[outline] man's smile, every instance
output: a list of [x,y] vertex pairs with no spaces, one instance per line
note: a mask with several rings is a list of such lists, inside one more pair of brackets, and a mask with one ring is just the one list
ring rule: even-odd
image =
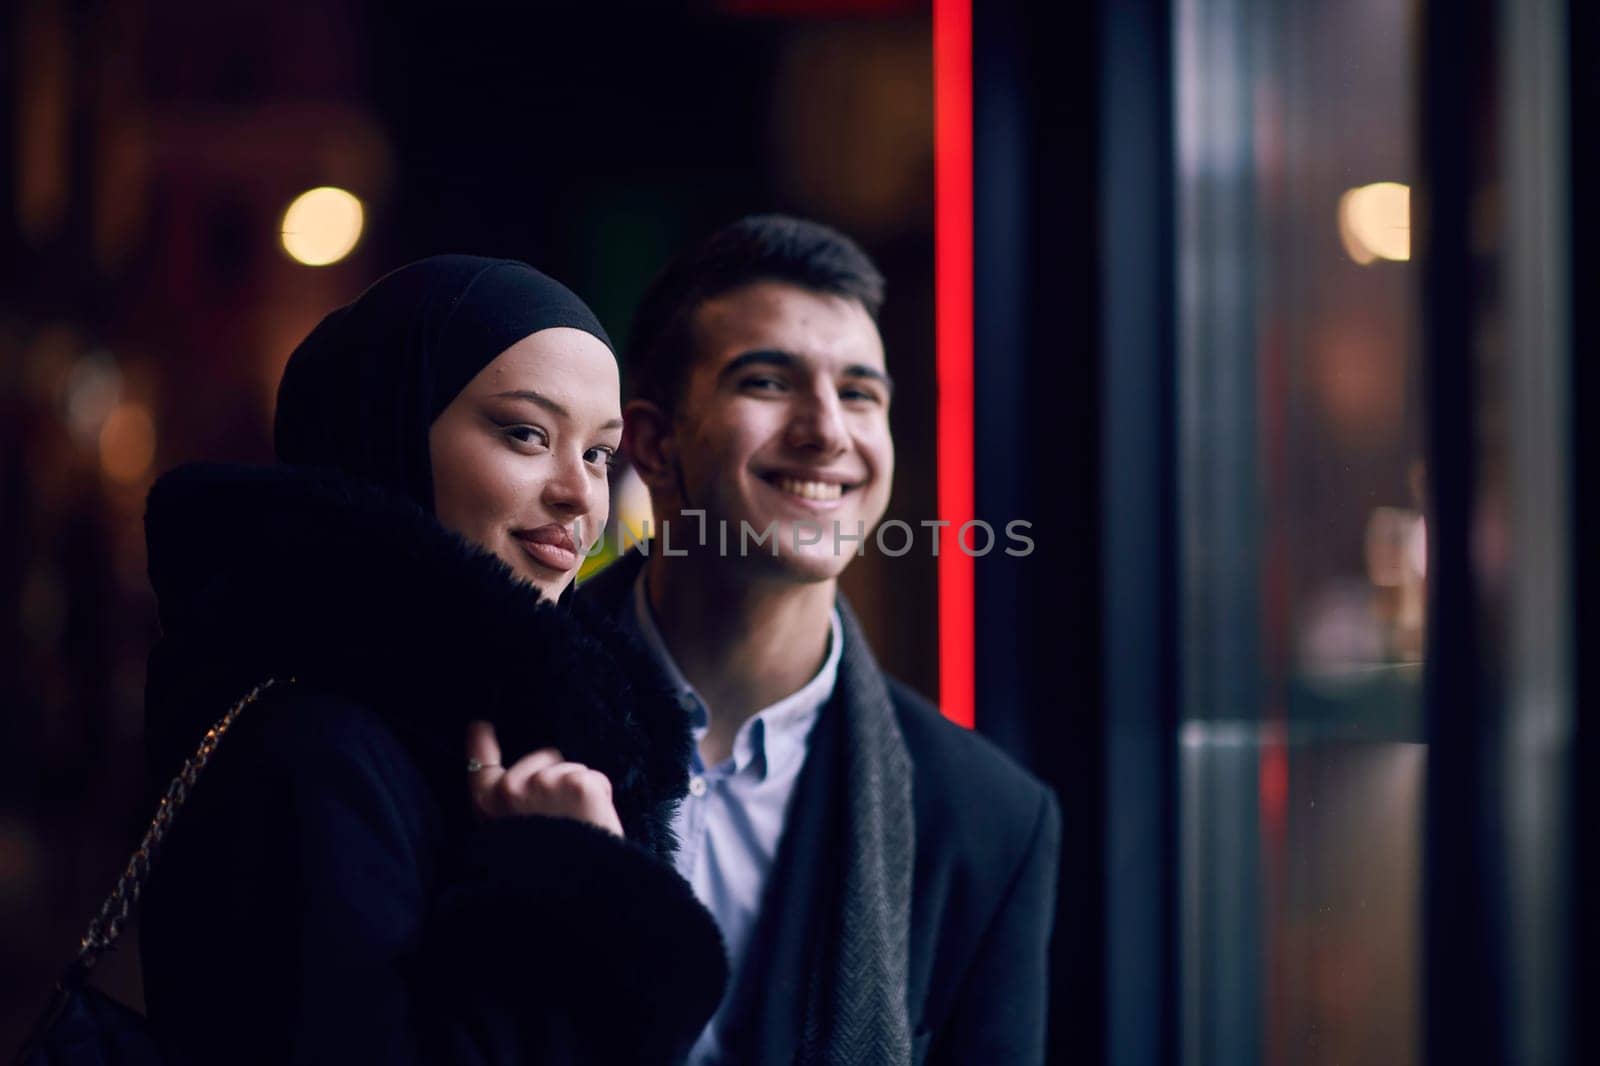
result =
[[781,471],[760,474],[760,480],[791,501],[812,508],[831,510],[843,497],[859,488],[860,484],[834,474],[815,472],[804,473]]

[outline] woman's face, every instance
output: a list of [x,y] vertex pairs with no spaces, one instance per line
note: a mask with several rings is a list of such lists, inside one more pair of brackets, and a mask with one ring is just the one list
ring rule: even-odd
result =
[[611,351],[593,335],[577,329],[561,327],[538,331],[507,348],[474,377],[434,421],[429,438],[436,516],[443,525],[491,551],[549,598],[556,598],[575,577],[584,553],[602,533],[609,510],[608,467],[619,446],[622,426],[617,365]]

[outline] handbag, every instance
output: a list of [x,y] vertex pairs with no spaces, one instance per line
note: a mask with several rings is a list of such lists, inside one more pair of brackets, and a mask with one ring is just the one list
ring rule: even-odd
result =
[[168,787],[149,826],[117,882],[84,934],[76,957],[67,965],[47,1005],[15,1059],[16,1066],[155,1066],[166,1061],[143,1015],[89,984],[90,973],[101,954],[113,948],[135,908],[165,836],[215,750],[238,716],[275,686],[294,682],[292,677],[286,682],[268,678],[245,694],[209,730]]

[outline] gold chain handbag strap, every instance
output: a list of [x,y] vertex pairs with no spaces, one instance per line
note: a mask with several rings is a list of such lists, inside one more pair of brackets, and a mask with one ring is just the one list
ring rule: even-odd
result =
[[253,688],[234,704],[207,732],[193,755],[188,758],[160,801],[156,814],[114,888],[102,905],[82,939],[80,949],[72,968],[83,974],[93,967],[99,956],[114,945],[141,894],[157,853],[170,827],[218,745],[241,713],[278,684],[293,684],[294,677],[284,682],[270,677]]

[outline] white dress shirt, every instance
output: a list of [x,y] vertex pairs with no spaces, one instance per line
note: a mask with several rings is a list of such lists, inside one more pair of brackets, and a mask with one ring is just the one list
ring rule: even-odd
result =
[[759,711],[738,729],[730,758],[706,768],[697,749],[709,726],[709,712],[673,659],[656,624],[647,594],[646,576],[642,571],[618,621],[638,635],[670,680],[691,720],[696,747],[692,757],[690,789],[672,824],[681,844],[675,864],[719,925],[728,950],[733,983],[720,1008],[698,1040],[687,1061],[694,1066],[710,1066],[724,1061],[718,1036],[725,1011],[745,965],[760,967],[763,961],[744,957],[818,714],[833,694],[842,652],[842,626],[836,610],[831,613],[828,650],[822,668],[803,688]]

